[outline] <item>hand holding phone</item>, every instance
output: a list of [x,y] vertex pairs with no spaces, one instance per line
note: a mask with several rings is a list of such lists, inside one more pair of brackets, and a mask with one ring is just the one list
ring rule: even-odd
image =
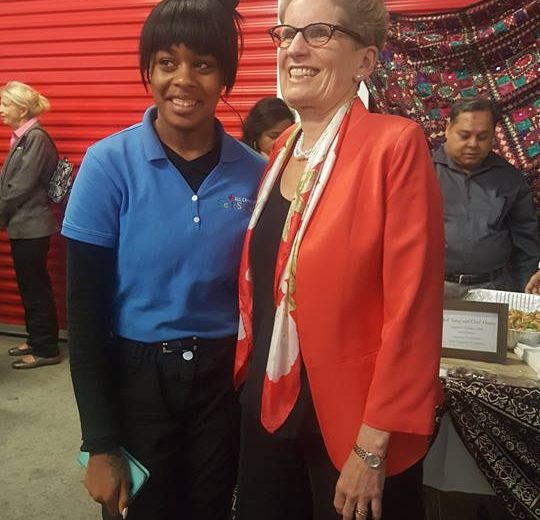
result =
[[[139,492],[149,476],[148,470],[128,452],[120,447],[120,454],[106,454],[93,456],[85,480],[85,484],[92,498],[106,507],[112,515],[116,516],[121,513],[125,517],[125,507]],[[81,466],[88,468],[90,457],[88,452],[80,452],[77,460]]]

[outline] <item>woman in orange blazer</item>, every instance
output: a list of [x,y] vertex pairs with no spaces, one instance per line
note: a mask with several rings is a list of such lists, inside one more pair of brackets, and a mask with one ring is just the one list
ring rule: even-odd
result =
[[243,417],[237,510],[240,520],[311,519],[422,519],[422,463],[433,429],[435,409],[441,397],[438,375],[441,339],[444,248],[441,197],[423,132],[414,122],[398,117],[368,113],[356,95],[357,85],[371,74],[387,29],[387,14],[382,0],[289,0],[281,3],[280,18],[283,23],[269,31],[279,51],[281,86],[285,100],[299,112],[300,124],[287,131],[275,144],[246,237],[240,277],[240,325],[235,377],[242,390]]

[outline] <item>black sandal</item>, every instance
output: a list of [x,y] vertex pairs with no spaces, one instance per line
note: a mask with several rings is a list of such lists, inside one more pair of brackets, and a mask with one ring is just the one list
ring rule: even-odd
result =
[[12,363],[12,369],[30,369],[45,366],[59,364],[61,361],[61,356],[59,355],[52,357],[42,357],[33,355],[34,361],[27,362],[22,359],[17,360]]
[[8,351],[8,355],[11,356],[22,356],[30,354],[32,354],[32,347],[28,346],[26,346],[28,347],[23,349],[19,346],[11,348]]

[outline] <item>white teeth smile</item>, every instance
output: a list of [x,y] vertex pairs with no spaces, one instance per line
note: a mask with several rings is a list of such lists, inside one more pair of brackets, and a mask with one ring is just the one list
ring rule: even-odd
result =
[[316,69],[305,67],[295,67],[289,69],[289,75],[294,78],[297,77],[313,77],[318,74],[318,70]]
[[171,101],[174,105],[179,107],[186,108],[190,108],[196,105],[196,101],[194,100],[181,99],[177,98],[172,98]]

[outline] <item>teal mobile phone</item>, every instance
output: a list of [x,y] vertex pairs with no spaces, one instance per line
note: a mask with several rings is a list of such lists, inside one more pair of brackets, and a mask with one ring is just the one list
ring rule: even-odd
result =
[[[120,446],[120,451],[127,461],[131,480],[131,488],[129,497],[131,501],[139,492],[144,484],[149,478],[150,474],[147,468],[145,467],[126,450]],[[86,468],[89,460],[89,452],[80,451],[77,461],[82,467]]]

